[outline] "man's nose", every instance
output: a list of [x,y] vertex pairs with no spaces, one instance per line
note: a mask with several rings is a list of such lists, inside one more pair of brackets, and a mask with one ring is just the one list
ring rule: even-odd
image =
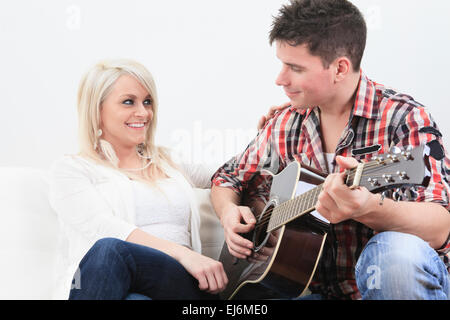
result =
[[289,85],[289,81],[287,69],[284,67],[283,67],[277,77],[275,83],[279,86],[287,86]]

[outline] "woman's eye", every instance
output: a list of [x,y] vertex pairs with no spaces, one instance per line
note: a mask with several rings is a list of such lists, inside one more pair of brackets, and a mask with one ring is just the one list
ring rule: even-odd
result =
[[133,105],[134,104],[133,100],[129,99],[126,100],[125,101],[124,99],[123,104],[129,105]]
[[143,104],[147,106],[151,106],[152,104],[152,100],[150,99],[148,99],[144,101]]

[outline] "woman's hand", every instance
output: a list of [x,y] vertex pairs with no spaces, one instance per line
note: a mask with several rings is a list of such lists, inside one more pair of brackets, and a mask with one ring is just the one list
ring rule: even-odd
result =
[[191,275],[199,281],[199,289],[212,294],[216,294],[224,290],[228,282],[228,279],[221,262],[217,261],[186,248],[186,251],[179,260],[178,260]]
[[282,110],[290,106],[291,104],[292,103],[288,102],[278,106],[273,106],[271,107],[266,115],[261,117],[257,125],[257,129],[260,130],[263,128],[267,121],[271,119],[277,112]]
[[126,241],[127,241],[151,247],[161,251],[172,257],[176,260],[195,278],[199,281],[199,288],[212,294],[215,294],[224,290],[228,282],[228,279],[221,262],[202,255],[188,248],[173,242],[156,237],[137,228],[127,237]]

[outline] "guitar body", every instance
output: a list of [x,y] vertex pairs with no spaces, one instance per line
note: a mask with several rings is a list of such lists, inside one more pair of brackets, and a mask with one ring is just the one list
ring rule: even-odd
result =
[[[253,263],[246,260],[236,258],[230,254],[225,242],[220,258],[229,280],[226,290],[221,293],[221,297],[225,299],[245,299],[287,297],[296,297],[301,295],[307,288],[315,272],[326,238],[326,232],[316,226],[313,219],[305,212],[305,215],[287,223],[274,231],[267,233],[265,229],[261,230],[256,229],[244,236],[253,241],[257,252],[262,248],[269,245],[267,241],[270,233],[276,240],[276,244],[271,243],[270,247],[273,252],[266,261]],[[271,209],[282,204],[295,196],[297,184],[301,175],[300,163],[292,162],[281,172],[273,177],[269,201],[257,220],[270,218]],[[324,181],[317,178],[317,182]]]

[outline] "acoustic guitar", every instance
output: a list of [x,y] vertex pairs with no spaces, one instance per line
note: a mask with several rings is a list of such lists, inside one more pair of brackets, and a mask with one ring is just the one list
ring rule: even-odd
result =
[[[315,214],[315,207],[325,176],[319,172],[294,161],[278,174],[273,176],[269,199],[260,213],[256,213],[257,221],[253,230],[243,236],[254,243],[254,254],[266,248],[270,254],[264,262],[246,259],[238,259],[230,254],[226,242],[219,258],[223,265],[229,280],[227,287],[221,294],[222,299],[251,299],[300,296],[308,287],[318,265],[330,225],[328,221]],[[427,145],[413,149],[409,148],[403,151],[395,147],[389,154],[373,157],[370,162],[360,163],[356,168],[346,171],[346,185],[351,188],[364,187],[374,193],[391,193],[393,200],[410,199],[415,191],[414,186],[428,186],[430,178],[430,171],[428,159],[429,151]],[[297,196],[296,191],[299,182],[315,185],[312,189]]]

